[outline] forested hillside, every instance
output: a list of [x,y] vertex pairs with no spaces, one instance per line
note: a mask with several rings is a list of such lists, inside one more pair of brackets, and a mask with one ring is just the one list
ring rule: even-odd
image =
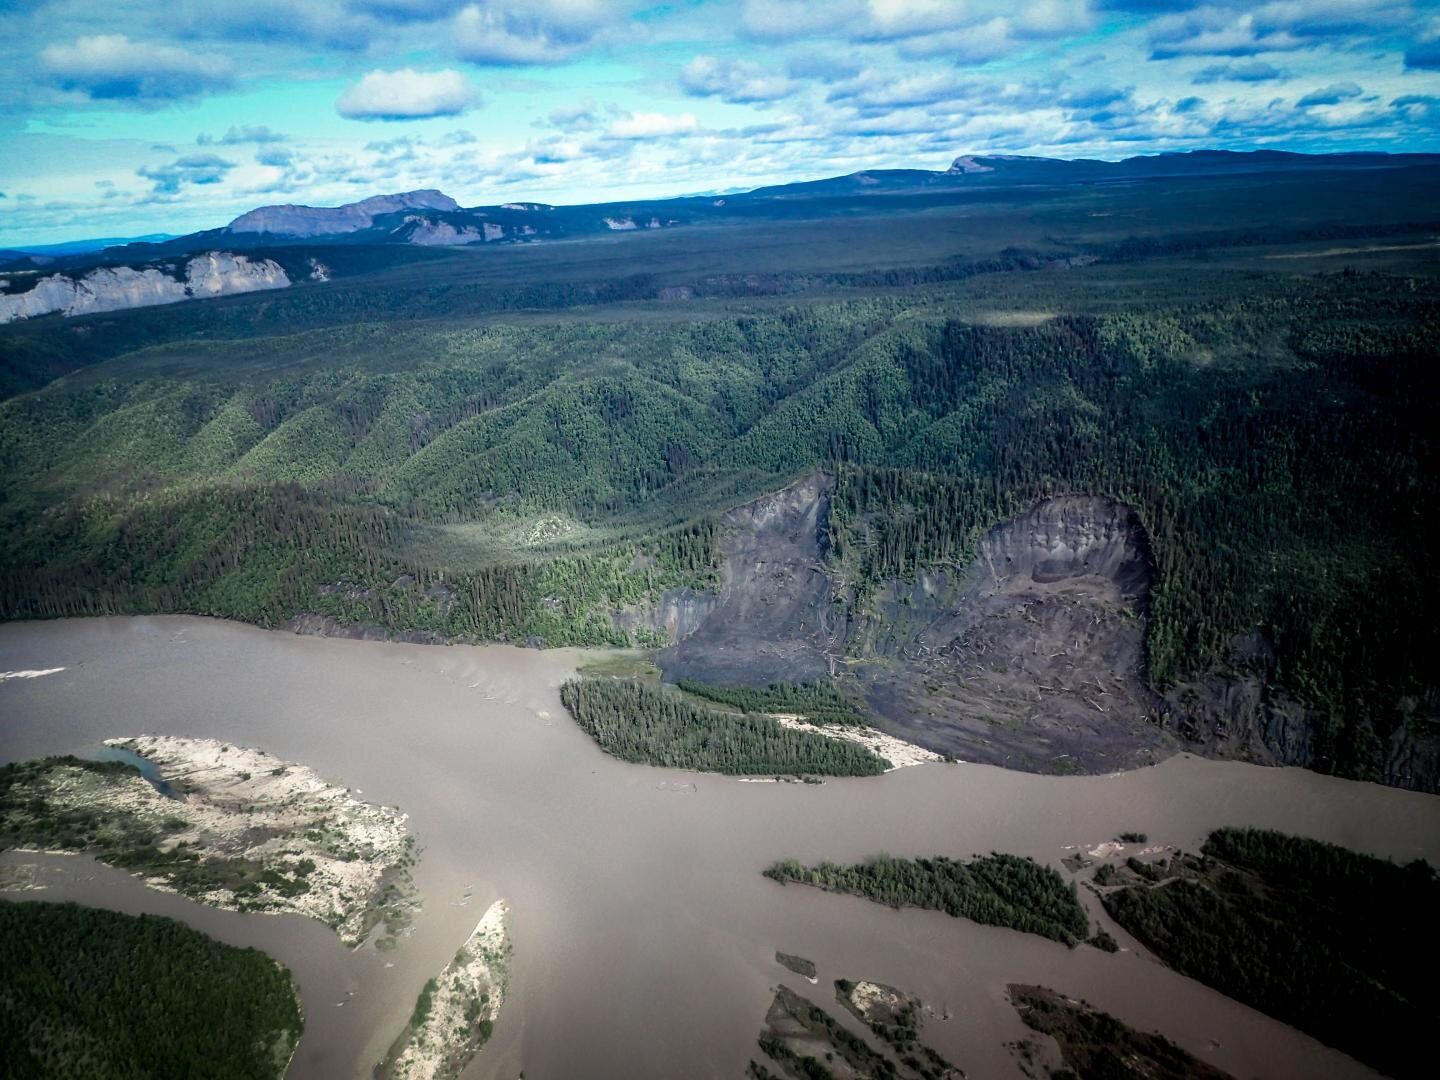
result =
[[1163,863],[1138,863],[1149,879],[1130,878],[1124,887],[1104,893],[1104,905],[1117,922],[1179,971],[1305,1031],[1394,1077],[1428,1075],[1428,1024],[1439,1002],[1432,979],[1437,953],[1428,930],[1440,893],[1435,871],[1421,859],[1402,866],[1334,845],[1266,830],[1227,828],[1210,833],[1199,858],[1177,855]]
[[[834,475],[823,564],[853,620],[864,620],[876,588],[926,569],[965,567],[982,533],[1048,496],[1073,492],[1112,496],[1135,508],[1148,533],[1156,576],[1145,613],[1147,679],[1160,690],[1203,675],[1253,668],[1315,712],[1315,766],[1352,775],[1377,776],[1385,738],[1403,724],[1425,735],[1436,716],[1434,578],[1426,524],[1438,514],[1433,426],[1440,305],[1433,251],[1381,243],[1343,258],[1226,235],[1206,248],[1172,206],[1145,238],[1036,232],[1062,224],[1051,204],[1027,211],[1027,238],[1059,251],[1101,251],[1094,266],[969,245],[948,274],[915,268],[935,240],[874,257],[873,269],[732,274],[748,257],[732,236],[720,275],[681,277],[723,283],[654,301],[665,275],[620,288],[646,267],[612,260],[599,284],[557,283],[566,297],[506,295],[537,310],[500,317],[474,314],[491,303],[424,282],[429,266],[386,272],[397,296],[425,294],[416,316],[434,315],[452,296],[452,317],[401,318],[393,300],[365,308],[366,289],[299,292],[282,303],[355,306],[341,326],[288,316],[260,334],[260,300],[215,302],[212,340],[189,334],[90,365],[39,390],[0,402],[0,614],[12,618],[150,611],[198,611],[278,626],[299,618],[334,630],[361,623],[422,638],[660,645],[684,622],[683,608],[722,578],[722,511],[820,468]],[[39,322],[0,340],[27,365],[41,346],[73,350],[82,319],[47,338]],[[145,326],[196,324],[196,304],[183,313],[107,316],[138,345]],[[574,307],[615,287],[624,303]]]
[[1374,733],[1389,734],[1396,700],[1426,695],[1426,655],[1435,638],[1414,619],[1417,599],[1436,600],[1421,514],[1435,509],[1434,441],[1425,417],[1439,387],[1431,343],[1440,340],[1440,307],[1432,300],[1374,299],[1364,312],[1339,281],[1313,282],[1309,294],[1278,304],[1234,302],[1149,316],[1059,317],[1035,329],[999,331],[947,322],[931,348],[903,350],[889,400],[878,399],[871,381],[837,409],[872,410],[883,432],[887,408],[907,437],[886,457],[903,468],[842,469],[829,520],[832,557],[861,587],[937,565],[965,565],[981,533],[1044,494],[1102,491],[1136,507],[1149,532],[1157,573],[1146,640],[1149,676],[1157,687],[1230,662],[1239,635],[1258,628],[1275,647],[1276,680],[1324,712],[1321,758],[1359,763],[1374,753]]
[[205,1076],[235,1080],[263,1080],[283,1076],[303,1028],[300,1008],[289,973],[260,951],[224,945],[171,919],[148,915],[133,916],[74,904],[0,901],[0,957],[3,961],[5,989],[0,995],[0,1059],[8,1076],[69,1078],[175,1076]]

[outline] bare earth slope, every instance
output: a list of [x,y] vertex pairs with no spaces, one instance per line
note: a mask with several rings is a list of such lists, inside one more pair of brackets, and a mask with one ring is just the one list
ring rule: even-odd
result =
[[[1311,766],[1318,718],[1268,681],[1264,665],[1253,659],[1269,647],[1254,634],[1236,641],[1233,665],[1156,694],[1146,680],[1144,647],[1153,568],[1148,536],[1133,509],[1109,497],[1074,494],[1048,499],[986,533],[970,566],[922,571],[912,580],[889,580],[861,602],[826,557],[830,477],[819,473],[731,511],[723,519],[724,582],[716,593],[668,595],[651,621],[676,641],[657,657],[667,679],[754,686],[839,675],[867,699],[876,728],[935,752],[966,760],[1037,772],[1107,772],[1155,763],[1180,749],[1260,763]],[[1398,730],[1382,750],[1384,782],[1425,788],[1440,771],[1440,747]]]
[[817,473],[786,489],[733,509],[722,518],[724,563],[722,584],[716,598],[694,597],[688,603],[702,614],[695,630],[661,654],[660,663],[668,678],[689,678],[717,684],[763,685],[773,681],[809,681],[831,672],[830,660],[843,648],[844,620],[832,613],[832,583],[824,568],[823,540],[828,502],[829,479]]
[[807,680],[842,671],[856,675],[882,729],[940,753],[1034,771],[1103,771],[1155,762],[1175,749],[1176,742],[1151,721],[1160,708],[1143,679],[1144,608],[1151,583],[1147,540],[1132,511],[1111,499],[1077,496],[1051,499],[988,534],[967,574],[922,574],[915,582],[888,582],[871,602],[868,618],[847,617],[852,598],[827,572],[824,545],[830,479],[819,474],[728,513],[723,583],[713,610],[699,619],[698,628],[660,655],[666,677],[748,685]]
[[860,628],[859,653],[882,661],[855,665],[877,714],[925,746],[963,758],[1036,771],[1104,771],[1152,763],[1171,753],[1176,744],[1153,721],[1161,704],[1145,684],[1143,664],[1144,613],[1150,590],[1151,570],[1147,539],[1133,511],[1112,499],[1067,495],[1042,502],[1023,515],[989,531],[965,576],[940,573],[888,584],[874,603],[875,616]]

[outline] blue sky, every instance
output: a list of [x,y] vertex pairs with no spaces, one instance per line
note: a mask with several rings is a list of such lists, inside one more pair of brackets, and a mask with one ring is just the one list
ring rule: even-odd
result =
[[436,186],[467,206],[518,199],[571,202],[735,189],[878,167],[943,168],[959,154],[997,152],[1112,158],[1194,147],[1440,151],[1440,0],[677,0],[663,4],[602,0],[0,0],[0,246],[219,226],[250,207],[279,201],[331,205],[377,193]]

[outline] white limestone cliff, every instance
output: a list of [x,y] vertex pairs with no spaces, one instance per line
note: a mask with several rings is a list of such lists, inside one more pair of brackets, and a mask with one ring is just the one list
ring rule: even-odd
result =
[[174,303],[180,301],[287,287],[292,283],[282,266],[271,260],[256,260],[226,252],[207,252],[187,260],[182,277],[157,267],[100,267],[78,277],[58,273],[42,278],[27,292],[0,295],[0,324],[56,312],[70,316]]

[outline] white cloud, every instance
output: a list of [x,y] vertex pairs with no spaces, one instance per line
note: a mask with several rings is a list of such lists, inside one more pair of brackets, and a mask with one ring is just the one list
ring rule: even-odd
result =
[[590,43],[609,21],[624,14],[625,5],[607,4],[597,0],[492,0],[484,5],[472,3],[462,9],[451,23],[451,38],[456,54],[461,58],[475,63],[501,65],[549,65],[567,61]]
[[702,55],[695,58],[681,70],[679,77],[681,87],[692,96],[716,96],[733,103],[750,103],[770,101],[789,95],[796,89],[796,84],[787,76],[770,71],[753,62],[738,60],[726,60]]
[[[942,166],[964,150],[1108,156],[1202,146],[1429,150],[1440,127],[1440,29],[1435,0],[707,0],[166,0],[0,0],[7,15],[0,53],[0,212],[6,232],[112,227],[121,211],[135,210],[125,230],[199,228],[254,205],[256,191],[283,192],[301,201],[346,201],[386,188],[448,186],[476,203],[504,197],[580,203],[605,196],[715,189],[886,166]],[[273,104],[281,95],[308,110],[320,91],[323,113],[342,88],[351,115],[399,120],[475,108],[482,79],[466,62],[490,66],[566,63],[599,53],[605,61],[566,72],[486,71],[483,86],[492,111],[507,114],[482,135],[442,135],[457,124],[447,120],[427,142],[366,147],[371,134],[333,113],[291,126]],[[266,94],[228,100],[222,122],[199,110],[110,124],[115,106],[155,109],[241,84],[266,87]],[[90,211],[43,216],[38,206],[59,199],[89,203]],[[267,141],[266,124],[289,134],[284,142]],[[95,189],[100,176],[114,176],[121,188]],[[30,138],[25,122],[52,133]]]
[[1256,24],[1267,31],[1281,30],[1301,36],[1330,37],[1357,34],[1370,34],[1383,28],[1400,27],[1413,23],[1416,14],[1408,0],[1273,0],[1258,7],[1254,12]]
[[271,129],[266,125],[242,125],[230,127],[223,136],[217,138],[205,133],[196,138],[197,145],[220,145],[229,146],[249,144],[264,144],[277,143],[286,141],[286,136]]
[[158,195],[176,194],[183,185],[210,185],[219,183],[235,167],[234,163],[212,154],[183,156],[173,162],[157,167],[142,167],[136,171],[138,175],[154,182],[154,193]]
[[1191,81],[1198,85],[1226,81],[1252,83],[1277,80],[1285,77],[1286,73],[1268,62],[1252,58],[1208,66],[1195,74]]
[[609,136],[620,139],[645,139],[685,134],[696,130],[698,126],[695,116],[689,112],[677,115],[669,115],[657,112],[639,112],[618,118],[613,122],[609,131]]
[[72,44],[47,46],[40,54],[41,67],[52,81],[63,90],[81,92],[92,100],[127,100],[145,105],[196,97],[206,92],[225,88],[233,84],[233,67],[223,58],[193,53],[174,46],[133,41],[123,34],[103,34],[80,37]]
[[[385,24],[346,0],[242,0],[236,3],[213,0],[168,0],[163,5],[147,0],[134,6],[161,16],[166,25],[188,38],[226,40],[246,47],[261,43],[273,46],[297,45],[320,46],[347,52],[361,51],[386,34]],[[106,0],[106,8],[124,0]]]
[[1304,44],[1284,25],[1258,21],[1253,13],[1238,14],[1215,7],[1207,7],[1183,14],[1158,18],[1150,25],[1151,57],[1158,60],[1186,56],[1248,56],[1264,52],[1295,50]]
[[920,35],[899,42],[897,48],[901,55],[907,58],[945,57],[961,63],[982,63],[1013,51],[1019,44],[1011,22],[1003,17],[996,17],[984,22],[949,31]]
[[570,105],[560,106],[550,111],[546,119],[550,125],[564,131],[588,131],[596,129],[602,123],[599,111],[594,100],[588,98],[583,101]]
[[741,15],[741,29],[749,37],[766,40],[788,40],[831,35],[862,43],[900,42],[902,53],[909,56],[935,56],[947,54],[960,61],[986,60],[1014,49],[1021,41],[1059,37],[1084,31],[1095,23],[1089,0],[823,0],[746,0]]
[[854,80],[836,87],[828,95],[828,101],[850,104],[864,112],[933,104],[959,99],[966,95],[976,85],[956,73],[942,70],[920,71],[897,78],[890,72],[868,69]]
[[863,11],[863,5],[856,0],[832,0],[826,3],[814,0],[745,0],[741,12],[741,28],[750,37],[766,39],[791,40],[838,31]]
[[[1014,23],[1020,32],[1028,36],[1049,37],[1081,32],[1088,29],[1094,24],[1095,17],[1087,0],[1031,0],[1026,4],[1011,8]],[[1005,10],[1006,6],[1002,5],[1000,9]]]
[[1360,97],[1363,92],[1361,87],[1352,81],[1329,85],[1308,93],[1297,102],[1299,108],[1336,105]]
[[972,21],[971,5],[950,0],[871,0],[866,9],[863,32],[865,36],[878,40],[888,40],[952,29],[959,23]]
[[464,74],[451,69],[425,73],[405,67],[394,71],[372,70],[336,100],[336,109],[343,117],[365,120],[403,120],[458,115],[476,104],[476,97]]

